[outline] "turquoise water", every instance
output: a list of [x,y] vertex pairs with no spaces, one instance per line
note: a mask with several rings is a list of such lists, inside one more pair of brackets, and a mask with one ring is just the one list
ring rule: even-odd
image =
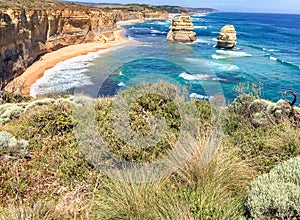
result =
[[[188,86],[191,97],[201,98],[205,96],[211,96],[222,91],[229,102],[236,97],[235,87],[241,83],[255,82],[263,84],[262,97],[276,101],[283,97],[279,92],[288,89],[292,89],[300,95],[300,15],[272,14],[230,13],[214,13],[210,14],[198,14],[192,16],[198,41],[190,44],[172,43],[164,41],[166,37],[171,21],[148,21],[137,24],[125,26],[127,36],[132,40],[132,44],[109,50],[77,57],[61,63],[46,72],[44,77],[31,87],[32,95],[62,90],[74,92],[86,93],[92,96],[114,96],[118,91],[142,82],[151,82],[163,80]],[[232,24],[236,27],[238,41],[237,50],[221,50],[215,47],[219,30],[226,24]]]

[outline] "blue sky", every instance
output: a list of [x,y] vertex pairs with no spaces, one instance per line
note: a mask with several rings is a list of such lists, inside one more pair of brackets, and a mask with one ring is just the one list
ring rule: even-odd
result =
[[[116,3],[144,3],[156,5],[161,5],[165,4],[172,5],[178,5],[192,7],[207,7],[214,8],[218,9],[222,11],[250,12],[286,13],[295,13],[300,14],[300,0],[77,0],[83,2]],[[72,1],[78,1],[74,0]]]

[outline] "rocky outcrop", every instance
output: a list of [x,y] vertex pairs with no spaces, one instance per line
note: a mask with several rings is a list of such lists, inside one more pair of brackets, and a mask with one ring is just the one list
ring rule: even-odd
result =
[[238,96],[229,107],[229,111],[231,111],[243,117],[244,119],[249,120],[254,127],[264,126],[273,124],[274,125],[282,123],[285,121],[290,121],[294,123],[298,126],[300,126],[300,108],[292,105],[292,103],[286,100],[279,100],[276,102],[272,102],[268,100],[263,99],[247,94],[243,94],[245,95]]
[[0,79],[2,82],[0,85],[3,87],[10,81],[24,72],[26,68],[39,58],[43,54],[50,52],[69,45],[92,42],[114,40],[113,32],[117,27],[117,22],[123,20],[152,18],[153,19],[167,19],[168,14],[164,12],[127,12],[115,10],[109,11],[104,11],[100,9],[86,9],[82,10],[66,9],[8,9],[0,11]]
[[237,42],[236,31],[233,25],[226,25],[221,29],[220,34],[220,35],[217,39],[217,45],[220,49],[221,48],[231,49],[235,47]]
[[172,19],[172,24],[170,28],[170,30],[167,36],[167,41],[186,42],[192,42],[196,40],[196,34],[194,31],[194,26],[191,19],[189,15],[185,14],[184,14],[180,16],[180,17]]

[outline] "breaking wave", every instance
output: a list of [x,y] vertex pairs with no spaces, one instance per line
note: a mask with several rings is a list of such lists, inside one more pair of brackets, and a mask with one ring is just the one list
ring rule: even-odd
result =
[[205,74],[194,74],[196,75],[189,74],[185,72],[182,73],[178,76],[184,79],[189,81],[198,80],[205,80],[209,78],[209,75]]
[[30,90],[30,96],[35,97],[40,94],[45,94],[55,92],[63,92],[77,87],[91,85],[93,84],[90,77],[84,73],[88,72],[90,66],[95,65],[91,62],[103,54],[123,47],[125,46],[119,46],[104,50],[100,50],[96,52],[92,52],[85,55],[80,55],[64,61],[57,63],[53,68],[46,70],[41,78],[37,80],[34,84],[31,85]]
[[247,53],[238,51],[222,50],[217,50],[215,55],[214,53],[212,56],[213,59],[228,59],[232,58],[247,57],[251,57],[252,55]]

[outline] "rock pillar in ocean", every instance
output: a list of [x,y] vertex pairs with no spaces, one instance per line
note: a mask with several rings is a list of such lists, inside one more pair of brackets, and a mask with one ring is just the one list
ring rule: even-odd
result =
[[217,39],[217,45],[220,49],[221,48],[231,49],[235,47],[237,42],[236,31],[233,25],[226,24],[222,29],[221,29],[219,37]]
[[191,19],[189,15],[185,14],[182,14],[180,17],[172,19],[172,23],[170,27],[170,30],[167,36],[167,41],[186,42],[192,42],[196,40],[196,34],[194,31],[194,26]]

